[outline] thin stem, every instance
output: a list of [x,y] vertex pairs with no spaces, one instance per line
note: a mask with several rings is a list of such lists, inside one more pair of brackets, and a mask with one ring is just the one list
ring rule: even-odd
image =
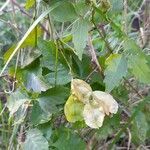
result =
[[93,46],[91,37],[89,34],[88,39],[89,51],[91,55],[92,59],[92,62],[97,66],[100,73],[103,78],[104,78],[104,75],[101,67],[98,61],[94,48],[94,46]]
[[129,128],[127,128],[128,133],[129,137],[128,142],[128,146],[127,150],[130,150],[131,140],[132,138],[131,133]]
[[64,49],[64,46],[62,42],[60,42],[62,41],[58,39],[57,44],[61,53],[69,68],[71,74],[73,77],[73,70],[67,59],[62,50]]
[[109,53],[113,53],[113,51],[109,45],[109,43],[106,39],[105,36],[106,38],[106,34],[103,28],[103,25],[101,26],[102,32],[100,31],[94,20],[95,9],[94,11],[93,9],[92,14],[92,22],[94,26],[94,29],[96,29],[100,36],[103,40],[104,41],[109,52]]
[[123,2],[124,6],[124,30],[127,35],[127,17],[128,9],[127,0],[124,0],[124,4]]
[[[35,0],[34,13],[35,11],[34,18],[34,22],[36,20],[37,16],[37,4],[36,0]],[[37,32],[37,25],[34,30],[35,30],[35,47],[37,47],[37,35],[38,37]]]
[[56,47],[55,60],[55,87],[57,83],[57,74],[58,62],[58,47]]
[[95,73],[98,68],[98,66],[96,66],[89,74],[86,78],[85,81],[88,81],[93,74]]
[[1,12],[6,8],[10,1],[11,0],[7,0],[4,4],[0,9],[0,13]]

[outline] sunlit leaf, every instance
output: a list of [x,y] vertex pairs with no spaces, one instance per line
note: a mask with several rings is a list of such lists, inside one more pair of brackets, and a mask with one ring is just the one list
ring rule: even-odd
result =
[[32,8],[34,5],[36,1],[37,0],[26,0],[25,8],[28,9]]
[[[31,46],[32,48],[35,47],[37,38],[41,36],[42,34],[42,30],[38,25],[36,28],[31,31],[31,32],[25,40],[20,47],[21,48],[27,48],[25,47]],[[17,46],[15,43],[14,45],[13,45],[5,52],[4,57],[4,61],[6,62],[9,58]],[[35,53],[35,50],[31,50],[33,51],[29,53],[28,54],[32,55],[32,59],[34,55],[34,58],[36,58],[41,54],[38,52],[37,54],[37,49]],[[26,50],[24,53],[24,56],[29,59],[29,55],[28,57],[26,57]],[[27,61],[26,59],[25,61]],[[37,55],[38,53],[38,56]],[[36,57],[35,56],[36,54]],[[31,56],[30,57],[31,59]]]

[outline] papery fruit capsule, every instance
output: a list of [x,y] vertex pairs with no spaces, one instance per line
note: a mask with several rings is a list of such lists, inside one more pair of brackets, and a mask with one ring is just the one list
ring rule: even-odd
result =
[[92,128],[98,128],[102,126],[103,124],[104,119],[105,115],[105,114],[102,107],[93,107],[92,105],[88,104],[86,104],[84,108],[83,114],[84,120],[87,125]]
[[82,80],[78,79],[73,79],[71,82],[71,91],[73,95],[77,97],[77,99],[78,99],[85,104],[89,102],[89,99],[92,93],[92,90],[89,84]]
[[99,91],[94,91],[92,94],[93,100],[97,102],[98,104],[99,102],[99,106],[103,107],[104,111],[108,116],[110,112],[111,113],[116,114],[118,110],[118,104],[114,98],[109,94],[105,92]]
[[64,111],[67,121],[74,123],[74,122],[78,121],[82,121],[83,119],[83,114],[84,104],[78,100],[72,95],[71,95],[66,102],[65,106],[64,107]]

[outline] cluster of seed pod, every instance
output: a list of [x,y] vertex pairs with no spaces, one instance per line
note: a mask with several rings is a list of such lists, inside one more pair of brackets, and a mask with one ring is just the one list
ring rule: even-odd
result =
[[118,110],[118,104],[114,98],[108,93],[101,91],[92,91],[92,89],[89,84],[82,80],[78,79],[73,79],[71,83],[71,95],[67,101],[64,109],[66,117],[69,122],[74,122],[84,120],[87,125],[92,128],[98,128],[102,126],[103,124],[104,119],[105,115],[116,114]]

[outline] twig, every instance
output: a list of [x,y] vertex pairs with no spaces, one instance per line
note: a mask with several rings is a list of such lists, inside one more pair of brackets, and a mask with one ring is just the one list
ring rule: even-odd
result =
[[9,21],[6,21],[2,19],[0,19],[0,21],[4,23],[14,29],[22,34],[21,30],[18,28],[17,27],[17,26]]
[[[32,16],[23,9],[18,3],[13,0],[12,1],[12,3],[17,6],[22,13],[30,18],[33,18],[33,16]],[[42,28],[47,34],[49,36],[50,36],[49,32],[40,22],[39,24]]]
[[[58,48],[60,51],[63,57],[66,62],[67,66],[68,64],[69,70],[70,72],[73,77],[73,70],[67,59],[62,50],[64,50],[64,46],[62,42],[59,38],[60,37],[56,37],[58,38],[57,43]],[[58,35],[57,34],[57,36],[58,36]]]
[[128,11],[127,13],[128,9],[127,0],[124,0],[123,4],[124,6],[124,30],[127,35],[127,15]]
[[85,81],[88,81],[93,74],[95,73],[98,68],[97,65],[89,74],[86,78]]
[[129,137],[127,150],[130,150],[131,140],[132,136],[131,138],[131,133],[128,127],[127,129]]
[[91,55],[92,59],[92,62],[97,66],[99,71],[103,78],[104,78],[104,73],[103,75],[102,69],[98,61],[94,48],[94,46],[93,46],[91,37],[89,34],[88,39],[89,51]]
[[13,0],[10,0],[12,9],[12,14],[11,12],[12,16],[12,22],[14,22],[14,24],[16,27],[17,29],[18,27],[17,28],[16,18],[16,14],[14,5]]
[[1,112],[0,111],[0,116],[2,116],[3,112],[4,112],[7,106],[7,104],[5,104]]
[[98,32],[100,36],[103,40],[104,41],[109,52],[109,53],[113,53],[113,51],[109,45],[109,42],[105,39],[106,35],[104,28],[103,30],[103,25],[100,25],[102,32],[100,31],[98,26],[96,24],[94,20],[95,9],[94,11],[93,9],[92,14],[92,22],[94,26],[94,30],[95,28]]
[[4,78],[8,76],[8,74],[3,74],[5,75],[1,75],[0,78]]
[[119,104],[119,106],[128,117],[131,117],[131,115],[125,108],[125,107]]

